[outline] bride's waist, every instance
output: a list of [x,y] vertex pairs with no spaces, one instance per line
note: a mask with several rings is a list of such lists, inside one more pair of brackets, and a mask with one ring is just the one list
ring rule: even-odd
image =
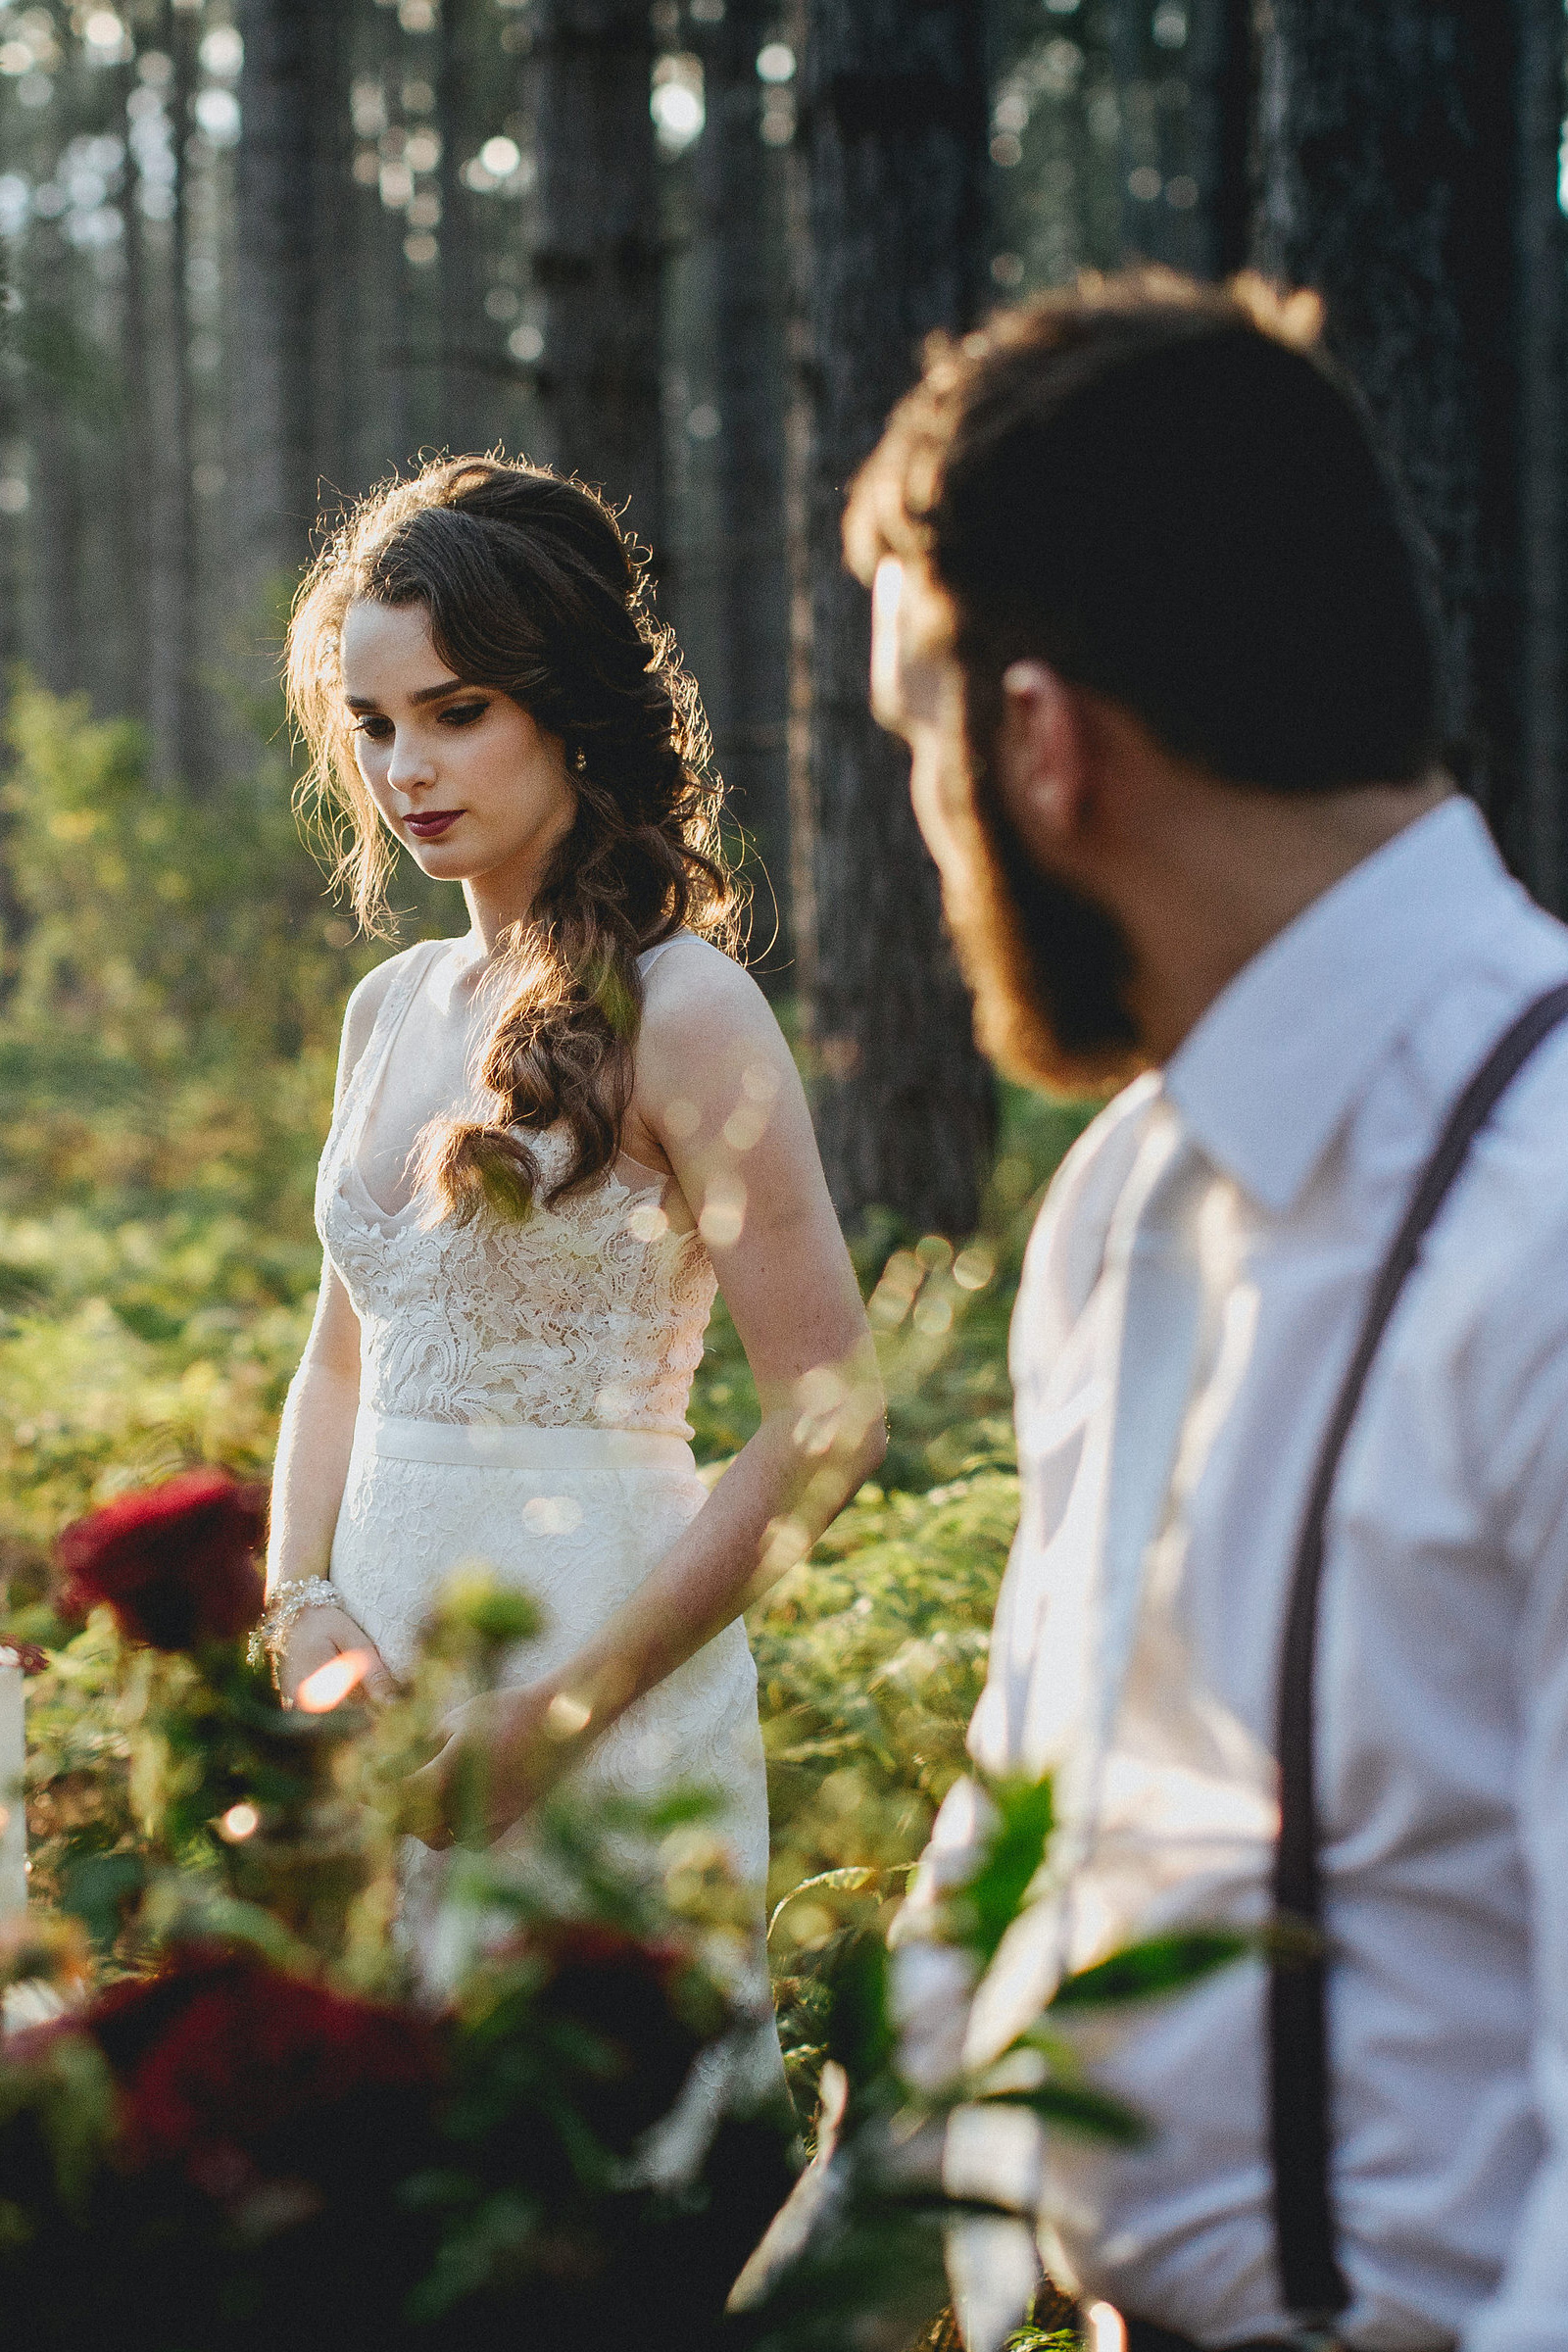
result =
[[653,1431],[571,1424],[452,1422],[386,1414],[362,1406],[356,1424],[356,1450],[391,1459],[459,1467],[581,1470],[648,1467],[695,1473],[691,1445],[676,1436]]

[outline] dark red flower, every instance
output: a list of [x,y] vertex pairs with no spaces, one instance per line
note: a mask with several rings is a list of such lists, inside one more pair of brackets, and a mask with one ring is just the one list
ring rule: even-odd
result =
[[264,1578],[255,1556],[266,1529],[265,1492],[217,1469],[199,1469],[126,1495],[66,1528],[58,1542],[58,1560],[66,1575],[58,1604],[67,1615],[85,1615],[96,1603],[110,1604],[125,1637],[172,1652],[236,1639],[256,1623],[263,1609]]
[[211,1948],[187,1950],[154,1979],[112,1988],[75,2025],[95,2038],[121,2082],[122,2153],[134,2167],[171,2165],[215,2201],[233,2204],[267,2180],[309,2183],[325,2203],[415,2168],[423,2151],[433,2090],[443,2076],[435,2030],[416,2013],[359,2000],[269,1966],[255,1956]]
[[50,1662],[47,1652],[38,1644],[28,1642],[0,1638],[0,1659],[9,1656],[20,1665],[24,1676],[36,1675],[48,1670]]
[[552,1974],[539,1995],[540,2014],[551,2021],[586,2032],[599,2050],[576,2093],[583,2112],[608,2145],[623,2148],[673,2106],[705,2037],[682,1996],[691,1969],[691,1954],[674,1942],[643,1941],[619,1931],[592,1923],[565,1923],[529,1937],[530,1949],[551,1961]]

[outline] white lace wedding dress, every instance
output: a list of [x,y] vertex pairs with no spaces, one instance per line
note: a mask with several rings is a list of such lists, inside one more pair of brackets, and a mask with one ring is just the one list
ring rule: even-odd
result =
[[[408,953],[387,991],[368,1045],[345,1090],[320,1163],[317,1217],[325,1251],[348,1291],[362,1330],[361,1400],[350,1468],[331,1553],[331,1579],[395,1674],[413,1664],[420,1625],[443,1579],[458,1561],[480,1559],[536,1597],[547,1617],[542,1637],[516,1653],[515,1680],[532,1680],[564,1660],[639,1585],[707,1498],[691,1453],[685,1408],[716,1285],[700,1236],[671,1227],[657,1175],[634,1187],[612,1175],[517,1224],[492,1217],[421,1228],[419,1200],[388,1214],[369,1194],[360,1168],[361,1140],[404,1017],[437,959],[466,944],[438,941]],[[719,1788],[726,1798],[725,1828],[741,1873],[760,1890],[767,1865],[766,1792],[753,1662],[737,1621],[623,1715],[578,1768],[581,1783],[647,1794],[673,1784]],[[565,1139],[556,1131],[532,1140],[547,1173],[564,1155]]]

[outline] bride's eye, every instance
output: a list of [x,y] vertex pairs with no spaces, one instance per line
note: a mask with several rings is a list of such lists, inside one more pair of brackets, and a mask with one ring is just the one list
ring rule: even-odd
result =
[[354,732],[363,734],[372,741],[381,742],[389,739],[393,731],[392,722],[382,713],[366,713],[357,716],[354,722]]
[[442,714],[443,722],[460,727],[471,724],[485,713],[489,707],[488,701],[482,699],[447,706]]

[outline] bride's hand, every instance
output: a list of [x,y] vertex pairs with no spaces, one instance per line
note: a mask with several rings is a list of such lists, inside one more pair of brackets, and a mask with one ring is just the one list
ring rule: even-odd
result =
[[368,1652],[370,1664],[360,1685],[368,1698],[375,1702],[394,1696],[397,1686],[370,1639],[344,1609],[319,1604],[303,1610],[289,1629],[278,1664],[277,1677],[279,1690],[285,1705],[293,1706],[298,1689],[309,1675],[340,1654],[352,1650]]
[[440,1751],[404,1784],[409,1799],[407,1824],[425,1844],[440,1849],[475,1833],[491,1843],[512,1828],[537,1803],[573,1761],[571,1740],[559,1738],[551,1719],[554,1688],[526,1687],[486,1692],[465,1703],[447,1719],[448,1738]]

